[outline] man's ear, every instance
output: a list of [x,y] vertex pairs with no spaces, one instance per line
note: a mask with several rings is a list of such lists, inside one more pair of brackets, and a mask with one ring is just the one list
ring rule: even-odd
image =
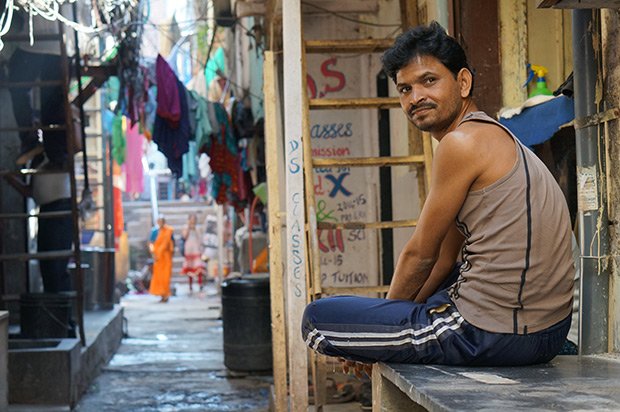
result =
[[461,98],[465,98],[469,96],[473,83],[473,76],[470,70],[466,68],[462,68],[459,72],[457,76],[457,80],[459,85],[460,91]]

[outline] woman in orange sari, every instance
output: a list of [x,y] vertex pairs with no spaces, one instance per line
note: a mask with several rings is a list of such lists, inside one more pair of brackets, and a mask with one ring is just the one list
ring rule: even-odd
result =
[[170,283],[172,271],[172,262],[174,249],[173,228],[165,224],[165,218],[161,214],[157,221],[158,227],[154,229],[151,235],[151,242],[149,246],[154,261],[149,293],[153,295],[161,296],[160,302],[164,303],[168,301],[170,294]]

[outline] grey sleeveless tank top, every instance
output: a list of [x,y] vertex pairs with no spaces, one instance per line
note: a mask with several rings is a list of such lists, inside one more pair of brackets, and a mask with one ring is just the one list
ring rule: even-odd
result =
[[566,318],[571,311],[574,277],[574,268],[571,249],[571,231],[569,213],[563,193],[543,162],[533,153],[519,142],[510,131],[483,112],[474,112],[465,116],[462,121],[480,121],[495,124],[504,129],[515,142],[517,150],[517,161],[509,173],[484,189],[469,192],[457,218],[457,226],[466,238],[462,252],[464,262],[458,280],[450,290],[450,295],[459,311],[467,321],[477,327],[490,332],[525,334],[543,330]]

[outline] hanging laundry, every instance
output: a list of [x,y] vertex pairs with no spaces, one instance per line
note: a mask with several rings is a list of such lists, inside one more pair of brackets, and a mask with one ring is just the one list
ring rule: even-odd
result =
[[127,129],[126,137],[127,147],[126,161],[123,165],[123,170],[126,176],[126,192],[130,194],[139,194],[143,192],[144,188],[144,184],[142,159],[144,152],[143,143],[144,145],[144,137],[140,132],[140,128],[138,123]]
[[188,152],[184,154],[182,158],[183,162],[183,179],[187,182],[192,183],[196,181],[199,174],[197,162],[198,154],[196,147],[196,142],[192,141],[189,141],[189,148]]
[[193,92],[195,92],[200,96],[206,100],[208,96],[207,95],[207,86],[206,79],[204,71],[199,71],[189,82],[187,85],[187,89]]
[[194,113],[190,109],[190,116],[194,116],[195,120],[195,124],[194,139],[197,145],[197,149],[200,151],[201,147],[207,144],[210,137],[213,132],[213,128],[209,119],[208,110],[207,106],[208,102],[195,91],[189,91],[188,93],[192,98],[195,109]]
[[248,96],[233,103],[232,115],[231,116],[233,127],[237,140],[245,138],[251,138],[255,135],[254,120],[252,112],[251,102]]
[[141,131],[150,142],[152,139],[152,133],[154,125],[156,115],[157,103],[157,86],[153,85],[148,89],[147,94],[147,101],[145,102],[144,113],[143,117],[141,120]]
[[156,62],[157,101],[157,115],[169,122],[171,127],[176,128],[181,119],[182,103],[182,99],[179,90],[179,81],[170,66],[162,56],[158,54]]
[[[154,125],[153,136],[153,141],[158,144],[159,149],[166,157],[168,161],[168,166],[174,175],[178,177],[182,176],[183,172],[183,164],[182,157],[189,149],[189,142],[191,135],[189,120],[189,111],[187,105],[186,89],[180,81],[176,80],[177,82],[178,101],[180,102],[180,115],[175,127],[166,119],[160,115],[159,103]],[[158,97],[159,95],[159,84],[158,86]]]
[[209,119],[214,131],[211,138],[205,148],[210,159],[209,164],[211,168],[213,176],[211,183],[211,194],[218,204],[234,204],[238,196],[239,187],[238,184],[238,171],[240,167],[239,162],[237,146],[227,114],[224,108],[220,103],[208,102],[207,106]]
[[208,92],[208,100],[216,102],[221,103],[227,112],[231,109],[232,101],[233,97],[232,90],[230,86],[230,81],[226,77],[219,73],[218,76],[212,80],[209,85]]
[[112,124],[112,156],[115,161],[121,166],[125,161],[126,151],[126,143],[124,134],[123,121],[123,116],[121,112],[118,112],[114,117]]

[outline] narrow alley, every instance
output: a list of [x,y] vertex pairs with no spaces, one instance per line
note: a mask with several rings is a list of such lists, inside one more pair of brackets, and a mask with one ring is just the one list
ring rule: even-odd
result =
[[166,411],[268,411],[269,387],[272,380],[270,375],[258,375],[234,374],[228,371],[224,365],[222,322],[220,318],[220,300],[215,286],[211,282],[203,292],[190,294],[186,284],[177,284],[177,294],[166,304],[158,303],[157,297],[146,294],[126,294],[121,301],[125,314],[127,335],[123,340],[120,348],[81,400],[75,410],[80,412],[109,411],[133,411],[137,412]]

